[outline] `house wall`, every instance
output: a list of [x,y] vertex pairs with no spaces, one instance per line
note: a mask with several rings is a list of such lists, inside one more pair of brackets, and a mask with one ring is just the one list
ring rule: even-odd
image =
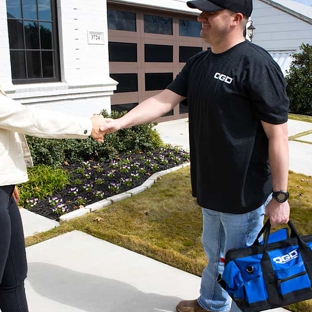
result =
[[[0,74],[0,83],[9,96],[27,105],[35,105],[49,109],[67,112],[82,116],[89,116],[105,108],[110,113],[110,97],[116,88],[116,82],[109,77],[109,70],[107,40],[107,26],[106,1],[100,0],[57,0],[57,8],[61,81],[53,83],[45,83],[14,85],[12,83],[6,11],[6,0],[0,0],[0,53],[2,64]],[[90,41],[90,32],[101,36],[103,42]]]
[[[312,44],[312,24],[282,10],[274,7],[260,0],[254,0],[254,9],[251,18],[253,20],[253,24],[256,28],[253,40],[253,42],[263,47],[267,50],[279,50],[296,51],[302,43]],[[312,9],[306,6],[307,11],[312,10]],[[300,7],[300,4],[296,5]]]

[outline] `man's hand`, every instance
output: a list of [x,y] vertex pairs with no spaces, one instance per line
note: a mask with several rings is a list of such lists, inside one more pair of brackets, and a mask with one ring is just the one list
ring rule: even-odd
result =
[[273,197],[266,207],[266,215],[270,218],[270,222],[272,226],[279,224],[283,224],[288,222],[289,220],[290,213],[290,209],[288,201],[281,203],[277,202]]
[[15,186],[13,191],[12,195],[16,203],[17,205],[20,199],[19,192],[17,186]]
[[92,124],[92,128],[91,137],[95,140],[99,142],[104,142],[104,137],[105,131],[102,130],[102,128],[105,129],[106,123],[106,122],[103,116],[101,115],[93,115],[91,118]]
[[101,132],[102,130],[105,134],[109,133],[113,133],[121,129],[120,125],[119,124],[119,119],[116,119],[106,118],[106,123],[105,125],[101,127]]

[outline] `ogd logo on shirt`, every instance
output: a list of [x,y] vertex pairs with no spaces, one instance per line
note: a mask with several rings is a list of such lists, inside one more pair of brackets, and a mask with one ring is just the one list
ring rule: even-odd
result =
[[214,76],[215,79],[222,81],[228,84],[232,84],[231,83],[233,80],[234,79],[230,77],[220,73],[216,72]]

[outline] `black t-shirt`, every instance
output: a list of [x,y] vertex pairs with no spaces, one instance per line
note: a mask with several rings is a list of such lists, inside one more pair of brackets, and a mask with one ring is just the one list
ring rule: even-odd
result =
[[289,101],[286,94],[286,84],[282,73],[278,65],[264,49],[247,41],[245,41],[220,54],[215,54],[210,51],[204,51],[197,54],[188,61],[178,76],[167,88],[180,95],[187,97],[187,102],[189,109],[189,120],[191,171],[192,191],[200,206],[217,211],[239,214],[251,211],[262,205],[272,190],[271,175],[268,160],[268,141],[260,121],[275,124],[281,124],[286,122],[288,118]]

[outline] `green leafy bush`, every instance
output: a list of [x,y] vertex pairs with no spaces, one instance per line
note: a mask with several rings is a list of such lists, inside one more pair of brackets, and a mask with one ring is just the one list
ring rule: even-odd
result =
[[299,47],[302,52],[293,55],[293,61],[288,72],[287,71],[286,82],[288,83],[287,88],[287,93],[289,97],[290,101],[290,112],[295,114],[312,115],[312,46],[308,44],[303,44]]
[[32,203],[31,201],[33,198],[40,199],[53,195],[53,193],[64,188],[65,186],[70,184],[70,175],[67,171],[60,168],[55,168],[44,165],[38,165],[28,169],[29,182],[19,185],[20,196],[20,200],[19,205],[20,205],[26,208],[31,208]]
[[[45,139],[27,136],[27,139],[35,166],[37,164],[43,164],[51,166],[59,166],[64,163],[75,163],[92,159],[105,161],[112,159],[122,152],[131,151],[147,151],[152,150],[163,145],[161,140],[156,130],[152,128],[155,124],[149,123],[119,130],[115,133],[109,134],[105,136],[104,143],[100,143],[90,138],[86,139]],[[104,109],[101,113],[104,117],[109,117],[115,119],[123,116],[125,112],[119,113],[113,111],[111,115],[108,115]]]

